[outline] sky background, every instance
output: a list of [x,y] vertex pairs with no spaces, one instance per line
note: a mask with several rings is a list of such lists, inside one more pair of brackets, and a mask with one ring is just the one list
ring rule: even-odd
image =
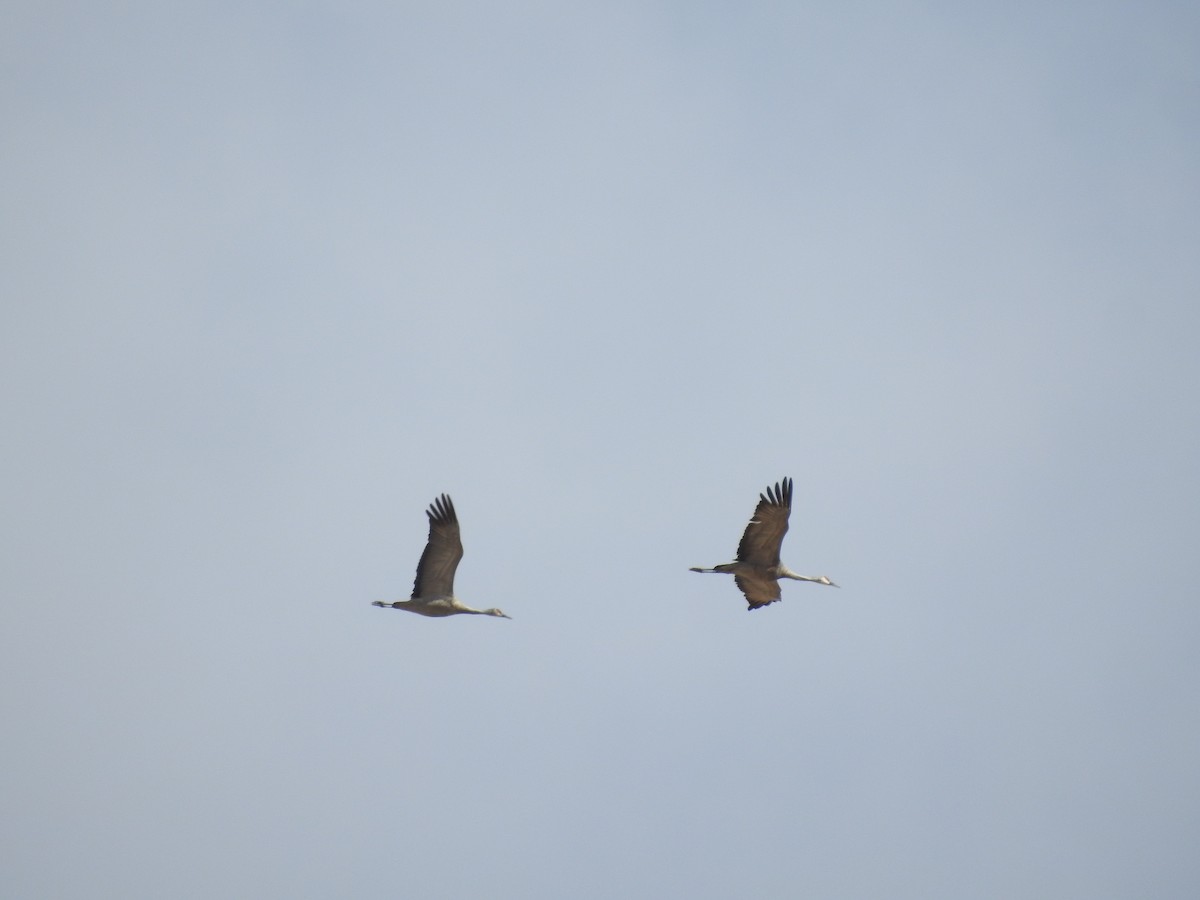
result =
[[[1200,11],[1186,3],[380,3],[8,3],[0,13],[0,296],[1,541],[0,546],[0,895],[19,898],[1060,898],[1195,897],[1200,889],[1200,607],[1195,572],[1200,523]],[[783,561],[843,588],[785,582],[783,602],[749,614],[731,579],[686,571],[730,559],[760,491],[790,474],[796,499]],[[464,527],[458,596],[514,617],[433,620],[369,605],[407,597],[426,534],[425,506],[449,492]]]

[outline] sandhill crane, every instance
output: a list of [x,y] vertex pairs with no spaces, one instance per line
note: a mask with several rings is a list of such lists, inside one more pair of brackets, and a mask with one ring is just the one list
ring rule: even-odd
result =
[[419,561],[411,600],[390,602],[374,601],[372,605],[405,610],[431,617],[443,617],[458,614],[475,614],[511,618],[497,608],[481,610],[468,607],[453,596],[453,584],[455,573],[463,554],[459,525],[454,507],[448,495],[443,494],[430,505],[426,513],[430,522],[429,538]]
[[804,576],[793,572],[780,562],[781,544],[787,531],[793,492],[793,484],[791,478],[784,478],[782,482],[766,489],[766,495],[761,494],[753,517],[745,529],[738,548],[736,561],[719,565],[710,569],[691,567],[692,572],[733,574],[737,585],[748,600],[748,610],[754,610],[781,599],[780,578],[787,578],[838,587],[826,576]]

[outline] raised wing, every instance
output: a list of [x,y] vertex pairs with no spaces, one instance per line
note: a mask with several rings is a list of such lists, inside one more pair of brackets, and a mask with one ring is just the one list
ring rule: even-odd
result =
[[737,573],[735,577],[735,583],[745,596],[748,602],[748,609],[752,610],[763,607],[781,599],[781,590],[778,582],[755,573]]
[[[737,554],[738,561],[758,566],[770,567],[779,565],[781,544],[787,531],[792,499],[793,485],[791,478],[784,478],[781,483],[777,483],[773,489],[769,485],[765,495],[761,494],[753,518],[747,526],[740,541]],[[779,599],[778,588],[776,584],[773,599]]]
[[459,525],[453,504],[448,495],[443,494],[432,503],[427,513],[430,523],[428,541],[419,561],[411,599],[446,597],[453,596],[453,585],[455,573],[463,554]]

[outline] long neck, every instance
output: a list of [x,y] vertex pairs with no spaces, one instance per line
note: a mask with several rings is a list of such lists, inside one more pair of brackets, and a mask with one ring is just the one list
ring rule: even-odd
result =
[[497,617],[507,617],[498,610],[492,608],[486,609],[476,609],[457,603],[456,608],[459,612],[468,614],[483,615]]
[[811,582],[818,582],[822,580],[818,577],[806,576],[794,572],[782,565],[780,567],[780,577]]

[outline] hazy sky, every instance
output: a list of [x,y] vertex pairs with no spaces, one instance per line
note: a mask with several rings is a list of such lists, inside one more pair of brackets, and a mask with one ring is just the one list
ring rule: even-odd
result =
[[[1186,3],[511,3],[9,3],[1,13],[0,326],[3,540],[0,544],[0,895],[16,898],[1014,898],[1193,898],[1200,889],[1200,603],[1195,572],[1200,525],[1200,11]],[[789,474],[797,485],[784,562],[843,588],[786,582],[783,602],[749,614],[731,579],[686,571],[730,559],[760,490]],[[514,617],[434,620],[369,605],[407,596],[426,533],[425,506],[450,492],[464,527],[458,596]]]

